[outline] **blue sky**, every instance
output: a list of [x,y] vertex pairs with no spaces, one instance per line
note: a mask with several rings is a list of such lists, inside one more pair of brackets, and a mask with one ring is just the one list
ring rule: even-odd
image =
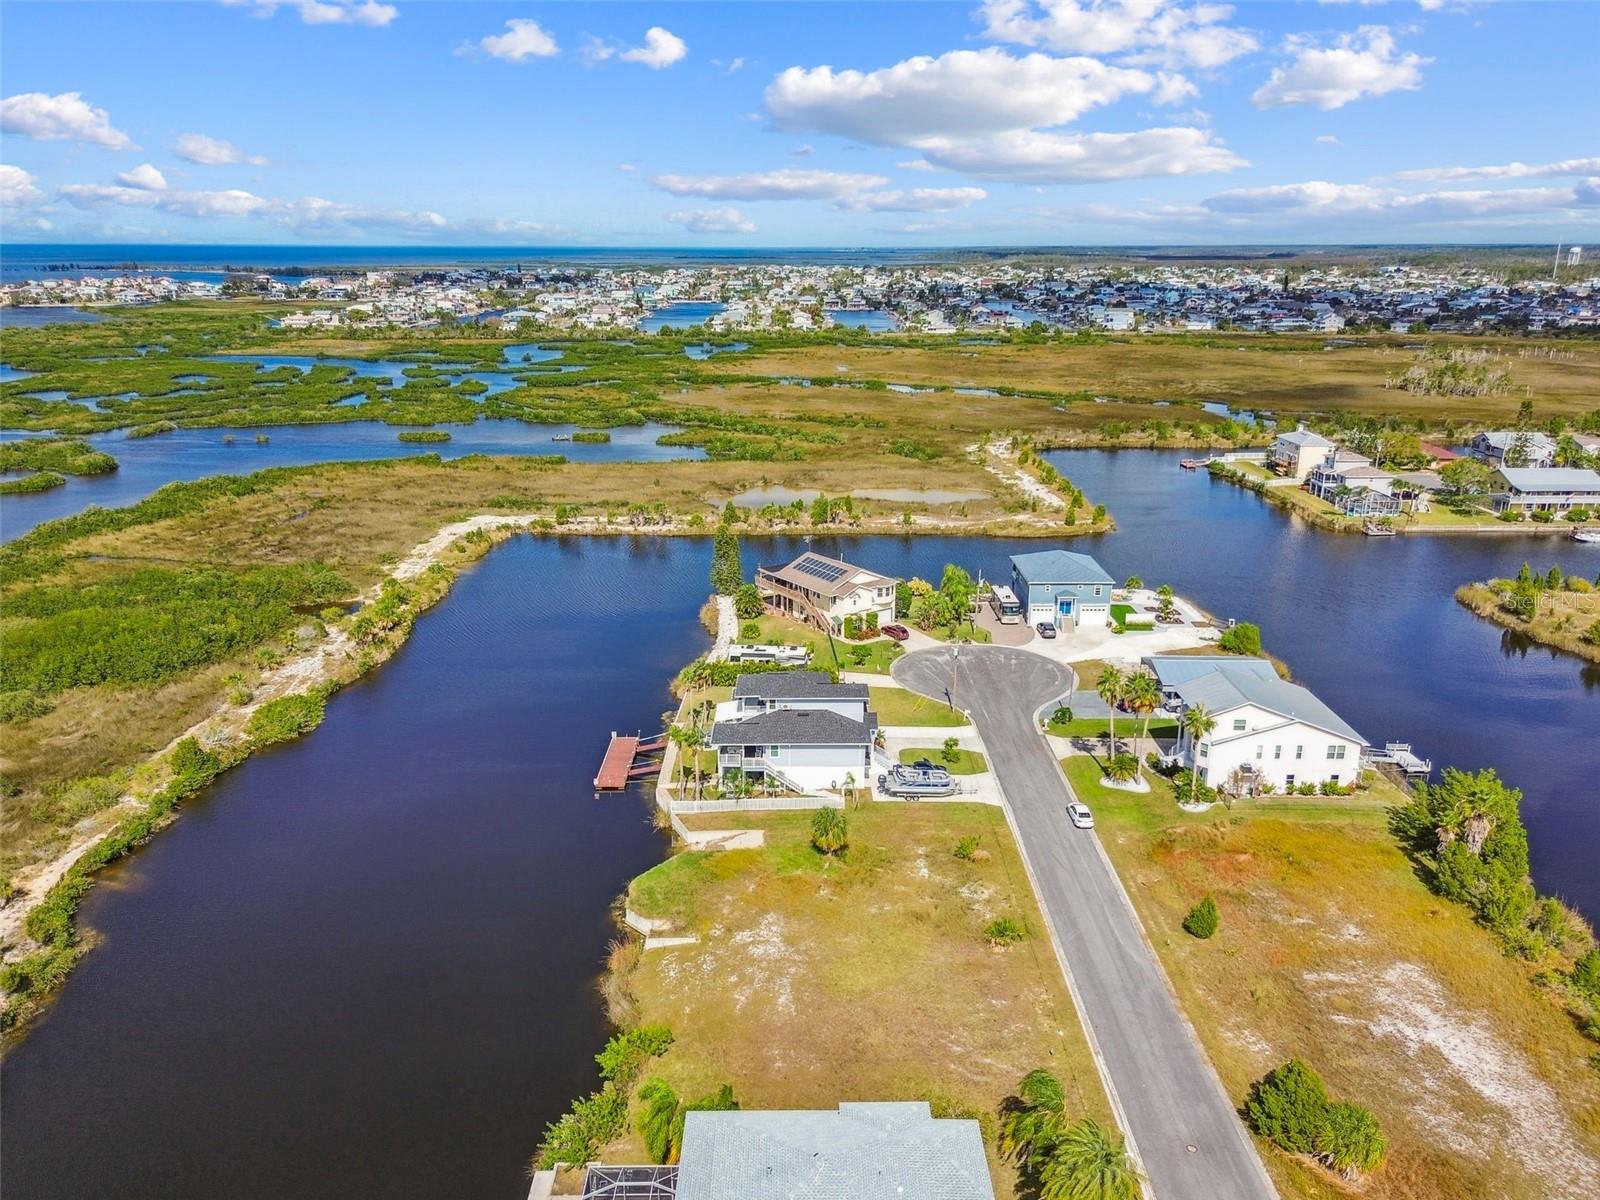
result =
[[1589,72],[1600,33],[1600,4],[1461,1],[1219,4],[1152,0],[971,0],[967,3],[495,4],[352,0],[72,3],[37,0],[0,8],[0,193],[6,241],[102,241],[775,246],[1600,240],[1600,108]]

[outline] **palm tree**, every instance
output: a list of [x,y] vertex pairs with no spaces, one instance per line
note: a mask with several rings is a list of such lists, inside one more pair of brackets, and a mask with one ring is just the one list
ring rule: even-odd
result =
[[811,823],[811,839],[814,846],[819,852],[827,856],[836,855],[848,846],[848,823],[843,810],[825,806],[814,813]]
[[1114,758],[1116,751],[1116,743],[1114,722],[1117,702],[1123,698],[1127,684],[1126,678],[1121,670],[1112,665],[1107,665],[1096,680],[1096,690],[1101,699],[1107,703],[1109,711],[1110,753]]
[[1135,1200],[1140,1194],[1140,1178],[1129,1157],[1123,1140],[1087,1117],[1069,1127],[1055,1144],[1051,1154],[1040,1173],[1040,1200]]
[[705,732],[695,725],[684,726],[674,725],[668,731],[669,738],[677,747],[681,755],[687,757],[691,767],[696,796],[700,791],[700,762],[699,751],[705,742]]
[[1129,676],[1125,688],[1125,697],[1133,711],[1142,717],[1141,742],[1148,740],[1148,729],[1151,715],[1162,703],[1162,693],[1155,677],[1147,672],[1139,671]]
[[1197,704],[1185,709],[1181,719],[1183,729],[1189,735],[1191,742],[1191,804],[1196,803],[1199,775],[1199,752],[1200,742],[1216,728],[1217,723],[1203,705]]
[[1000,1153],[1011,1157],[1020,1164],[1037,1166],[1045,1160],[1062,1133],[1064,1118],[1064,1092],[1058,1079],[1046,1069],[1035,1069],[1022,1078],[1016,1094],[1002,1103],[999,1136]]

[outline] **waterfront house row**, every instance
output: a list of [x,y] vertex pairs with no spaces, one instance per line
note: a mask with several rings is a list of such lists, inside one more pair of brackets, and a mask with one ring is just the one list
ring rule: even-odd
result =
[[1181,764],[1197,771],[1202,783],[1237,791],[1281,793],[1303,784],[1345,786],[1357,780],[1366,740],[1308,689],[1281,679],[1270,661],[1252,657],[1157,655],[1143,659],[1156,677],[1168,706],[1180,714],[1192,707],[1203,707],[1217,725],[1197,743],[1181,726],[1175,753]]
[[717,706],[709,745],[716,751],[718,775],[738,771],[753,779],[769,780],[792,792],[811,793],[863,785],[871,778],[871,756],[878,725],[877,716],[868,709],[869,691],[864,684],[834,683],[823,671],[748,673],[738,677],[732,699]]
[[757,569],[755,583],[765,603],[778,612],[833,633],[841,632],[846,618],[854,616],[881,627],[894,621],[897,580],[846,562],[808,551],[785,566]]

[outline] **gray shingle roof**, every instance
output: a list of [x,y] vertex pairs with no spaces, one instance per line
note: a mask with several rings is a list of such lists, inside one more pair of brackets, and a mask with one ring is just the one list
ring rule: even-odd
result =
[[1028,584],[1111,584],[1115,581],[1094,558],[1085,554],[1059,550],[1051,550],[1010,556],[1010,562]]
[[764,1111],[688,1112],[679,1169],[677,1200],[993,1200],[994,1194],[977,1121],[933,1118],[926,1102],[903,1103],[841,1103],[837,1111]]
[[833,683],[828,673],[816,671],[791,671],[742,674],[737,679],[734,690],[734,698],[758,698],[772,700],[807,698],[812,699],[840,698],[867,699],[869,694],[866,684]]
[[722,721],[714,724],[710,741],[711,746],[768,744],[775,745],[869,745],[872,741],[878,718],[869,712],[867,722],[855,721],[829,709],[779,708],[735,721]]
[[[1306,688],[1279,679],[1274,672],[1263,676],[1258,668],[1245,665],[1264,661],[1246,658],[1238,664],[1214,663],[1212,671],[1175,686],[1179,696],[1186,705],[1202,705],[1213,715],[1225,713],[1242,705],[1249,704],[1365,745],[1367,741],[1331,709]],[[1218,731],[1217,740],[1224,740],[1227,735]]]
[[1317,448],[1330,447],[1335,444],[1328,439],[1312,431],[1303,429],[1299,429],[1276,435],[1276,440],[1286,442],[1293,445]]

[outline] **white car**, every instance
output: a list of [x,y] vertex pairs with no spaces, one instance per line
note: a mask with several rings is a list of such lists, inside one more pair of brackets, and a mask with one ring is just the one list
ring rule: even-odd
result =
[[1080,802],[1073,801],[1067,805],[1067,813],[1073,826],[1080,829],[1090,829],[1094,827],[1094,820],[1090,809]]

